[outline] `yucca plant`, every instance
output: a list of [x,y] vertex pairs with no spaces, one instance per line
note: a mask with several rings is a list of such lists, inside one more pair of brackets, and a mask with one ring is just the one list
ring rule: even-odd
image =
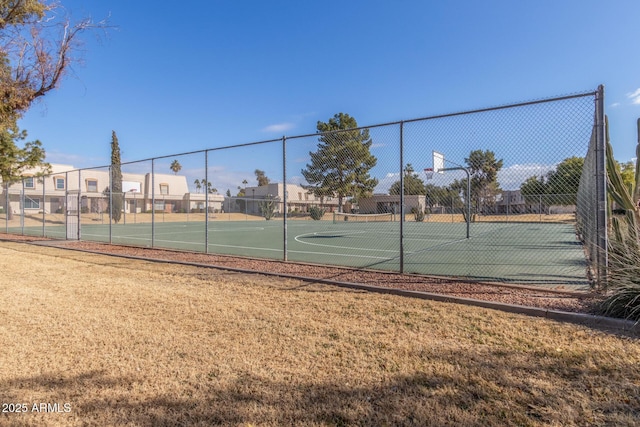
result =
[[640,321],[640,254],[637,250],[633,251],[628,250],[628,246],[624,246],[619,242],[612,240],[610,245],[609,262],[609,280],[611,293],[602,303],[601,308],[604,314],[614,317],[630,319],[636,321]]
[[[624,215],[617,217],[611,214],[611,225],[612,235],[609,241],[609,284],[610,296],[602,303],[602,309],[607,315],[640,321],[640,213],[638,205],[640,198],[640,162],[636,160],[635,178],[631,188],[626,187],[620,173],[617,169],[609,139],[608,124],[607,120],[606,125],[606,142],[608,189],[609,196],[617,205],[618,209],[623,211]],[[640,119],[638,119],[638,143],[636,149],[636,158],[640,157]]]

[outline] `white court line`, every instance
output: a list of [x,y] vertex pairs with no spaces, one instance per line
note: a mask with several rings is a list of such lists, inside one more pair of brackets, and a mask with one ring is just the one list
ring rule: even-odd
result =
[[[313,246],[325,247],[330,248],[349,250],[355,250],[377,252],[385,252],[396,253],[399,251],[397,250],[373,249],[349,247],[308,242],[299,240],[299,239],[307,236],[322,235],[322,233],[337,234],[333,231],[327,231],[321,232],[306,233],[296,236],[295,236],[294,240],[302,244]],[[344,236],[350,235],[361,234],[366,233],[366,231],[358,231],[360,232],[343,233],[339,233]]]
[[[353,258],[379,259],[380,260],[391,260],[397,257],[388,258],[390,257],[383,257],[371,255],[354,255],[350,253],[346,254],[342,254],[333,252],[326,253],[328,252],[303,251],[292,250],[288,250],[288,253],[290,253],[320,255],[337,256]],[[340,246],[336,248],[341,248]]]

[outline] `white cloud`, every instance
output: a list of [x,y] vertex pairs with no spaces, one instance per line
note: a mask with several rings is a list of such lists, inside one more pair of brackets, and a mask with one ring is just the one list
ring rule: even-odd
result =
[[306,185],[307,183],[303,176],[292,176],[287,178],[287,184],[300,185]]
[[261,130],[264,132],[284,132],[289,130],[293,128],[294,124],[293,123],[285,122],[286,123],[273,124],[266,127]]
[[55,151],[47,151],[45,161],[50,163],[59,164],[71,165],[75,168],[80,168],[93,167],[97,165],[108,165],[110,160],[97,157],[87,157],[82,155],[62,153]]
[[374,193],[379,194],[387,194],[390,188],[395,182],[399,180],[400,174],[398,173],[387,173],[384,178],[379,179],[378,185],[374,188]]
[[612,108],[620,107],[618,106],[622,105],[618,102],[616,102],[612,104],[609,106]]
[[627,94],[627,97],[631,99],[632,103],[633,104],[640,105],[640,87],[633,92]]
[[[529,164],[515,164],[502,169],[498,173],[497,180],[502,190],[512,190],[519,189],[521,185],[528,178],[534,176],[541,177],[556,169],[557,164],[542,164],[533,163]],[[465,174],[461,171],[452,171],[441,174],[434,174],[431,179],[426,179],[426,176],[421,171],[417,171],[421,180],[426,184],[431,184],[440,187],[446,187],[452,184],[456,180],[460,180],[465,179]],[[379,182],[374,192],[386,194],[391,186],[400,179],[400,174],[396,172],[391,173],[387,173],[383,178],[379,178]]]
[[521,184],[530,177],[535,176],[539,177],[547,175],[549,171],[554,171],[557,165],[531,164],[516,164],[503,169],[498,172],[498,182],[503,190],[512,190],[520,188]]

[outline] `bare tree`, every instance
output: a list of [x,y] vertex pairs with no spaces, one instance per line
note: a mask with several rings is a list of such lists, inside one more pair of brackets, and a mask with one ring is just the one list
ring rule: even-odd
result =
[[0,176],[6,189],[11,180],[19,179],[24,169],[39,167],[44,174],[50,166],[44,162],[45,152],[40,141],[27,142],[22,149],[15,143],[26,139],[26,131],[18,129],[17,121],[29,108],[33,102],[58,86],[65,75],[69,72],[71,65],[81,61],[80,35],[86,31],[98,29],[106,30],[108,25],[106,20],[95,22],[89,17],[73,24],[58,1],[39,0],[0,0],[0,160]]
[[106,30],[108,26],[107,20],[96,22],[89,17],[73,23],[59,2],[39,0],[0,0],[0,125],[4,128],[11,127],[20,116],[29,109],[33,101],[43,96],[50,91],[57,88],[62,80],[69,72],[73,64],[81,62],[81,35],[92,30]]

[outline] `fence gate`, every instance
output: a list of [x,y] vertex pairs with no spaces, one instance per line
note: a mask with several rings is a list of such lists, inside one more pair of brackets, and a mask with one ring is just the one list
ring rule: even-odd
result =
[[80,238],[80,210],[79,201],[80,193],[77,191],[69,191],[66,196],[66,239],[79,240]]

